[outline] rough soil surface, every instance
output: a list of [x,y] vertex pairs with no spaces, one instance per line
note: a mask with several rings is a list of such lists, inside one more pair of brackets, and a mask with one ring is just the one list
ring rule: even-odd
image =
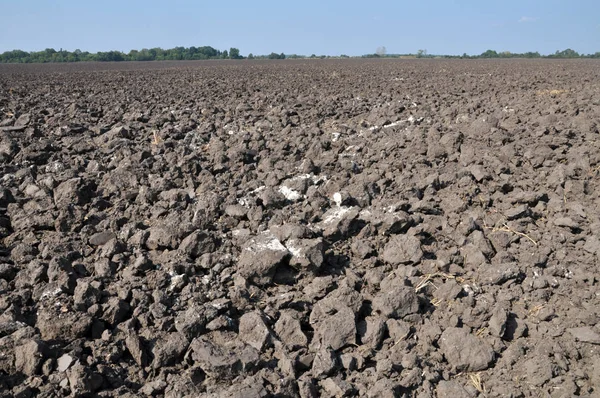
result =
[[598,277],[600,246],[600,63],[589,61],[399,61],[321,61],[166,63],[0,66],[0,397],[98,396],[103,397],[189,396],[224,397],[567,397],[600,393],[600,343]]

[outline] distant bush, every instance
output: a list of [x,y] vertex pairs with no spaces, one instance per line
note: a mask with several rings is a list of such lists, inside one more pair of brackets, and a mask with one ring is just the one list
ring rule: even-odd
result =
[[273,52],[267,56],[269,57],[267,58],[272,59],[285,59],[286,57],[284,53],[278,54],[277,54]]

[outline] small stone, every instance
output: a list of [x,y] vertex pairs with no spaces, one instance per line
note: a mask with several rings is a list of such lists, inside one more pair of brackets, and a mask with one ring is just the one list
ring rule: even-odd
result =
[[85,311],[91,306],[98,303],[101,297],[101,291],[96,287],[100,286],[95,282],[85,278],[77,279],[77,284],[75,288],[73,297],[74,301],[74,306],[76,310],[81,311]]
[[421,243],[418,237],[406,235],[393,235],[385,246],[383,253],[383,260],[388,263],[393,265],[410,264],[418,263],[423,258],[423,252],[421,249]]
[[294,350],[306,347],[308,343],[308,339],[302,330],[300,321],[299,320],[300,314],[292,310],[283,310],[277,322],[275,323],[274,330],[277,334],[280,340],[287,346],[289,350]]
[[147,396],[155,396],[161,394],[167,386],[168,385],[165,381],[161,380],[155,380],[144,384],[144,385],[139,391]]
[[375,382],[373,386],[367,392],[367,398],[395,398],[400,396],[399,391],[400,387],[397,383],[392,380],[388,378],[381,378]]
[[596,344],[600,344],[600,334],[594,330],[590,327],[585,326],[583,327],[572,328],[566,329],[576,340],[587,343]]
[[60,208],[67,208],[73,205],[81,205],[88,202],[94,194],[93,187],[91,184],[87,184],[80,178],[74,178],[63,182],[54,189],[53,195],[56,206]]
[[290,265],[304,268],[307,267],[313,267],[316,269],[320,268],[324,261],[324,245],[322,237],[315,239],[291,239],[287,241],[285,245],[286,247],[292,255],[290,261]]
[[79,362],[66,371],[69,382],[71,391],[74,396],[78,396],[87,395],[97,390],[102,386],[103,382],[102,376],[95,372],[94,372]]
[[439,382],[436,388],[436,393],[438,398],[455,398],[459,397],[470,398],[474,398],[478,395],[475,393],[471,393],[462,386],[462,385],[455,381],[447,381],[443,380]]
[[600,239],[594,235],[593,235],[586,237],[586,242],[583,247],[583,248],[586,252],[596,254],[600,254]]
[[374,253],[375,249],[373,245],[368,241],[364,239],[360,238],[355,238],[352,243],[351,248],[353,254],[360,259],[364,259],[368,257]]
[[267,209],[271,208],[275,208],[285,204],[286,200],[285,196],[277,190],[270,188],[266,188],[260,195],[260,199],[262,202],[263,207]]
[[532,358],[525,361],[521,364],[522,372],[525,376],[525,378],[529,384],[539,387],[541,386],[553,377],[554,377],[554,373],[552,361],[547,357],[543,358]]
[[220,340],[227,340],[216,342],[210,341],[207,337],[197,338],[193,340],[190,346],[192,353],[191,357],[204,372],[211,377],[218,379],[231,379],[244,371],[248,371],[254,368],[260,359],[259,352],[251,346],[245,345],[235,338],[235,335],[229,334],[222,332],[213,332],[222,334]]
[[126,301],[122,300],[117,297],[111,297],[108,302],[102,305],[103,310],[102,319],[114,327],[116,325],[123,321],[128,317],[130,310],[130,305]]
[[356,207],[338,206],[332,208],[323,214],[321,222],[316,225],[323,230],[323,237],[332,239],[350,235],[354,231],[354,227],[357,223],[355,222],[359,214],[359,209]]
[[130,353],[134,360],[139,366],[144,367],[147,365],[147,356],[144,350],[140,339],[136,334],[130,333],[127,337],[125,341],[126,347]]
[[187,349],[189,345],[189,342],[183,333],[173,332],[165,339],[158,340],[152,350],[154,358],[152,365],[154,369],[158,369],[164,366],[171,365],[177,362]]
[[183,333],[190,340],[201,333],[206,324],[206,317],[204,312],[202,308],[198,307],[197,304],[189,307],[186,311],[179,313],[175,320],[175,327],[177,331]]
[[388,319],[386,322],[387,329],[390,336],[394,342],[398,342],[404,340],[408,338],[411,332],[411,328],[409,323],[401,320],[392,319]]
[[105,232],[100,232],[95,234],[91,236],[89,240],[89,244],[93,246],[101,246],[105,244],[112,239],[116,238],[116,236],[113,232],[107,231],[103,231]]
[[337,365],[337,358],[335,352],[330,348],[326,348],[324,347],[316,353],[313,363],[312,369],[312,373],[313,377],[320,379],[325,378],[333,372]]
[[510,262],[512,263],[507,263],[486,265],[482,265],[479,271],[479,281],[484,285],[490,285],[501,284],[509,280],[518,278],[521,274],[521,271],[517,263]]
[[342,379],[339,376],[335,378],[327,378],[321,381],[320,384],[324,392],[330,397],[345,397],[350,396],[354,390],[351,384],[346,381]]
[[289,256],[289,251],[276,237],[269,233],[264,233],[252,239],[246,243],[238,260],[238,271],[241,276],[258,285],[263,285],[271,283],[277,267]]
[[562,217],[554,220],[554,225],[561,227],[565,227],[569,228],[573,230],[579,229],[579,224],[569,217]]
[[41,342],[36,340],[32,340],[15,348],[15,366],[16,370],[28,376],[32,376],[38,374],[44,359],[44,354],[47,350],[45,345]]
[[422,370],[418,368],[413,368],[401,379],[400,384],[401,385],[406,388],[414,388],[421,384],[423,379],[422,374]]
[[516,207],[510,209],[504,212],[505,217],[506,216],[507,220],[513,220],[525,217],[529,214],[529,209],[528,205],[524,204],[523,204]]
[[239,324],[239,336],[241,340],[253,347],[258,351],[262,351],[267,344],[271,336],[271,332],[266,324],[265,320],[261,313],[257,311],[254,311],[243,315],[240,319]]
[[439,344],[442,352],[454,371],[461,372],[474,372],[487,369],[494,359],[494,351],[487,343],[470,333],[468,329],[452,327],[444,330],[439,340]]
[[347,354],[342,354],[340,357],[340,361],[343,368],[349,371],[352,371],[356,369],[357,364],[357,360],[355,356],[349,353],[345,353]]
[[181,252],[194,259],[203,255],[204,254],[213,252],[216,248],[214,240],[208,234],[199,231],[195,231],[183,239],[178,249]]
[[472,165],[469,170],[472,176],[474,177],[477,182],[481,182],[485,179],[489,179],[490,175],[485,171],[481,165]]
[[164,249],[173,249],[177,248],[178,244],[177,239],[177,234],[175,230],[169,226],[163,225],[157,225],[149,229],[149,235],[145,243],[147,248],[151,250]]
[[232,217],[239,218],[245,218],[247,214],[248,210],[248,209],[240,205],[230,205],[225,208],[225,214],[226,214]]
[[397,211],[391,214],[387,213],[383,216],[382,224],[379,229],[384,235],[404,234],[410,227],[414,225],[414,220],[409,215],[409,214],[402,211]]
[[394,286],[391,290],[381,291],[376,295],[372,302],[373,310],[385,317],[397,318],[401,318],[407,315],[418,313],[419,309],[419,303],[418,298],[413,288],[406,286]]
[[64,372],[69,369],[69,368],[74,362],[74,358],[71,356],[67,354],[63,354],[62,356],[58,358],[57,363],[57,368],[58,372]]
[[273,226],[270,230],[274,236],[282,242],[285,242],[289,240],[295,240],[308,239],[312,237],[314,233],[306,226],[301,224],[287,223],[280,226]]
[[36,325],[39,330],[43,340],[62,340],[69,341],[84,337],[89,331],[92,325],[92,318],[87,314],[79,312],[78,313],[72,312],[56,313],[53,308],[45,308],[39,312]]
[[301,398],[315,398],[319,397],[316,387],[312,379],[304,375],[298,380],[298,391]]
[[493,312],[491,317],[488,323],[488,329],[492,335],[498,337],[503,338],[506,330],[506,325],[508,318],[508,313],[505,309],[500,307],[496,307]]
[[375,349],[380,345],[383,340],[384,335],[386,328],[385,319],[380,317],[369,316],[363,321],[359,323],[358,333],[360,334],[362,344]]
[[339,305],[335,314],[319,318],[316,324],[312,325],[315,331],[312,344],[322,348],[329,347],[334,350],[338,350],[348,345],[352,345],[356,343],[356,333],[355,314],[351,309],[343,305]]
[[26,126],[30,123],[31,119],[31,115],[30,113],[26,113],[24,114],[23,114],[15,121],[14,126],[20,127],[21,126]]

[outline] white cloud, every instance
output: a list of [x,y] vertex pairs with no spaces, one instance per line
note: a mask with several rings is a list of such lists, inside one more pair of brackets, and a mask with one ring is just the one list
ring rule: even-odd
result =
[[538,20],[539,19],[538,17],[534,17],[522,16],[518,21],[519,23],[523,23],[534,22]]

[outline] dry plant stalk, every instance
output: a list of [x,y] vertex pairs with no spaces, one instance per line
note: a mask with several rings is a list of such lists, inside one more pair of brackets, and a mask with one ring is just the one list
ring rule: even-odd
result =
[[541,90],[537,92],[537,95],[548,95],[552,97],[555,97],[559,95],[563,94],[567,92],[567,90],[559,89],[554,89],[550,90]]
[[507,223],[503,223],[503,227],[498,228],[496,227],[490,227],[486,225],[484,225],[485,228],[490,229],[494,232],[501,232],[512,233],[522,237],[526,238],[530,241],[536,246],[538,246],[538,242],[536,241],[528,235],[524,233],[515,230],[509,227]]
[[530,309],[528,313],[530,316],[534,316],[538,314],[545,306],[544,304],[538,304]]
[[152,145],[159,145],[162,141],[162,140],[158,134],[156,130],[153,130],[153,138]]
[[427,274],[422,277],[420,281],[415,288],[415,292],[419,293],[418,292],[423,289],[427,286],[431,285],[437,288],[431,281],[433,279],[437,277],[441,277],[447,279],[455,279],[460,283],[465,282],[463,278],[453,275],[441,272],[436,272],[434,273]]
[[600,171],[600,165],[597,166],[592,168],[591,167],[588,173],[588,174],[591,178],[593,176]]
[[487,392],[486,391],[485,387],[482,382],[480,373],[469,373],[468,376],[470,382],[478,392],[483,394]]
[[433,306],[438,307],[442,302],[442,300],[437,298],[435,298],[430,301]]

